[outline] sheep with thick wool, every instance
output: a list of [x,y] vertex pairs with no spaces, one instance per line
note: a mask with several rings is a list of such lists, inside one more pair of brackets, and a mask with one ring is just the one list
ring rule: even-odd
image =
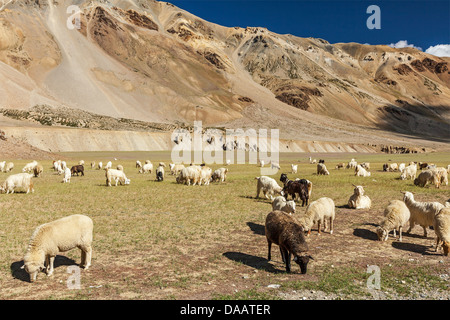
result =
[[287,200],[282,196],[278,196],[273,199],[272,204],[272,210],[276,212],[276,210],[285,212],[291,214],[295,213],[296,207],[295,201],[293,200]]
[[293,217],[293,216],[281,211],[272,211],[267,215],[265,223],[265,233],[268,246],[268,260],[271,261],[271,247],[273,243],[278,245],[281,253],[282,259],[286,266],[286,272],[291,272],[291,255],[294,255],[294,260],[300,267],[301,273],[304,274],[307,272],[307,266],[310,260],[314,260],[311,256],[307,254],[309,250],[304,234],[304,229]]
[[410,233],[413,228],[416,224],[420,225],[423,229],[424,233],[424,237],[427,237],[427,228],[434,225],[435,217],[440,210],[445,206],[438,202],[425,202],[415,201],[414,196],[411,192],[403,192],[404,196],[403,200],[410,211],[410,226],[406,233]]
[[225,182],[227,173],[228,173],[228,168],[219,168],[214,171],[211,177],[211,181],[213,182],[216,181]]
[[440,185],[444,185],[447,186],[448,184],[448,174],[447,170],[443,167],[436,167],[438,168],[430,169],[436,172],[439,177],[439,181]]
[[8,164],[7,162],[4,168],[3,171],[4,172],[6,173],[12,171],[14,168],[14,163],[12,162],[8,162]]
[[421,172],[414,180],[414,184],[417,186],[421,187],[425,187],[428,183],[433,184],[438,188],[440,187],[440,176],[438,172],[439,171],[427,169]]
[[371,175],[371,173],[365,169],[362,165],[358,164],[355,170],[355,176],[368,177],[372,176]]
[[357,165],[357,163],[355,159],[351,159],[351,161],[349,161],[346,167],[348,169],[353,169],[351,168],[355,169]]
[[393,230],[394,236],[395,238],[397,229],[399,233],[399,241],[402,241],[402,230],[404,225],[409,221],[410,217],[410,212],[408,208],[404,202],[400,200],[391,200],[384,211],[384,216],[385,218],[379,226],[378,226],[376,231],[379,241],[387,241],[389,232]]
[[181,184],[192,185],[196,185],[196,184],[200,185],[201,181],[201,170],[199,166],[189,166],[182,169],[176,179],[177,183]]
[[206,166],[202,166],[200,170],[200,177],[201,175],[200,182],[200,186],[201,184],[205,185],[209,185],[211,180],[212,174],[212,170],[211,168]]
[[400,178],[402,180],[410,179],[413,180],[416,178],[417,170],[417,165],[415,164],[411,164],[407,166],[406,166],[401,173]]
[[131,180],[127,178],[124,172],[125,171],[114,169],[105,168],[106,184],[107,186],[111,186],[112,181],[115,181],[115,185],[116,187],[119,182],[120,184],[121,185],[129,185]]
[[318,163],[317,166],[317,174],[320,175],[329,175],[329,172],[325,164],[323,163]]
[[92,254],[93,228],[93,223],[92,219],[84,215],[76,214],[38,226],[33,233],[24,257],[24,263],[23,267],[30,276],[30,281],[35,282],[39,271],[46,269],[47,276],[51,276],[54,271],[54,259],[59,252],[65,252],[76,247],[81,250],[81,261],[80,266],[87,270],[90,267]]
[[37,161],[33,160],[32,162],[28,163],[23,167],[22,172],[31,172],[33,171],[35,167],[38,163]]
[[442,242],[442,247],[444,252],[444,256],[448,256],[450,247],[450,208],[447,207],[440,210],[439,212],[435,217],[434,223],[433,225],[436,236],[436,246],[435,251],[438,252],[439,243]]
[[335,216],[335,206],[334,201],[330,198],[326,197],[322,197],[310,203],[306,208],[305,213],[301,215],[298,219],[299,224],[303,226],[304,230],[308,232],[308,235],[310,235],[312,227],[317,223],[318,227],[318,234],[321,235],[321,227],[323,224],[323,231],[327,230],[326,229],[327,220],[329,220],[329,231],[331,235],[333,232]]
[[44,169],[42,165],[40,164],[38,164],[34,167],[33,171],[34,177],[40,177],[43,172]]
[[265,198],[269,199],[269,195],[272,200],[274,194],[277,193],[281,195],[283,195],[283,188],[278,185],[276,181],[272,178],[265,176],[261,176],[255,178],[257,181],[257,191],[256,198],[259,198],[260,192],[262,191],[265,197]]
[[371,200],[368,196],[364,195],[365,191],[364,192],[364,187],[359,185],[359,186],[354,185],[354,192],[350,197],[348,203],[349,208],[358,209],[370,209],[371,207]]
[[14,193],[16,189],[22,189],[26,190],[27,195],[31,190],[32,194],[34,191],[34,187],[32,179],[33,175],[28,173],[18,173],[20,174],[16,174],[8,176],[5,181],[0,187],[0,193],[6,192],[6,194],[13,193]]
[[145,163],[139,170],[138,173],[143,173],[141,174],[149,173],[151,174],[153,170],[153,165],[150,161],[149,163]]

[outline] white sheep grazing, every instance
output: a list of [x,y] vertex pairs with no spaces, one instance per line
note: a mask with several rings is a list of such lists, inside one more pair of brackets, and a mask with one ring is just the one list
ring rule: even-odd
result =
[[372,174],[365,169],[365,168],[358,164],[355,170],[355,176],[370,177],[371,175]]
[[354,184],[354,194],[351,195],[349,199],[348,204],[349,208],[360,209],[370,209],[371,207],[371,201],[369,197],[365,195],[364,194],[364,190],[363,186],[355,186]]
[[321,163],[318,163],[317,166],[317,174],[320,175],[329,175],[329,172],[326,167],[325,164]]
[[439,212],[435,217],[435,221],[433,225],[436,236],[436,246],[435,250],[437,253],[439,244],[441,241],[443,242],[442,247],[444,252],[444,256],[448,256],[450,247],[450,208],[442,208]]
[[105,169],[111,169],[112,167],[112,162],[110,161],[108,161],[105,167]]
[[12,162],[8,162],[5,166],[3,171],[5,172],[9,172],[13,170],[14,166],[14,163]]
[[389,232],[393,229],[394,237],[396,237],[396,230],[400,231],[399,232],[399,241],[402,241],[402,229],[405,224],[409,221],[410,217],[410,212],[408,208],[404,202],[400,200],[392,200],[384,210],[384,214],[385,218],[376,231],[379,241],[387,241]]
[[26,190],[27,195],[31,190],[33,194],[34,190],[32,179],[33,175],[32,174],[24,173],[20,173],[18,174],[10,175],[0,187],[0,193],[6,192],[6,194],[13,193],[15,192],[15,190],[20,188]]
[[177,183],[183,183],[189,185],[194,184],[192,185],[199,184],[200,184],[201,174],[201,170],[199,166],[190,166],[182,169],[176,179]]
[[106,180],[106,185],[111,187],[111,183],[114,179],[116,187],[119,182],[122,185],[129,185],[131,180],[127,178],[125,174],[122,170],[110,169],[106,168],[106,174],[105,172]]
[[291,172],[294,174],[296,174],[298,170],[298,165],[291,164]]
[[86,270],[91,266],[93,231],[93,220],[85,215],[75,214],[39,226],[34,230],[24,257],[24,264],[21,268],[26,270],[30,277],[31,282],[35,281],[39,271],[46,269],[47,276],[52,276],[54,269],[54,259],[59,252],[65,252],[76,247],[81,250],[81,261],[80,266]]
[[6,165],[6,161],[2,161],[4,162],[0,162],[0,172],[3,172]]
[[272,203],[272,207],[273,211],[277,210],[285,212],[290,214],[295,213],[296,207],[295,201],[291,200],[287,201],[283,196],[278,196],[273,199]]
[[62,183],[70,183],[71,175],[71,170],[68,168],[67,167],[64,171],[64,177],[62,181]]
[[137,159],[135,166],[135,167],[140,169],[142,167],[142,163],[138,160]]
[[228,169],[226,168],[219,168],[214,171],[211,177],[211,180],[212,182],[217,181],[223,182],[226,180],[226,176],[228,172]]
[[400,163],[398,166],[398,171],[401,172],[405,169],[406,166],[405,163]]
[[279,164],[275,162],[271,162],[271,169],[274,169],[275,168],[280,170],[280,165]]
[[435,171],[438,173],[439,177],[439,179],[440,185],[444,185],[447,186],[448,184],[448,174],[447,170],[443,167],[438,167],[434,169],[431,169]]
[[421,187],[425,187],[428,183],[433,184],[438,188],[440,187],[440,182],[441,178],[439,172],[435,170],[429,170],[423,170],[414,180],[414,184],[417,186]]
[[38,164],[38,162],[34,160],[35,161],[33,161],[29,163],[28,163],[23,167],[22,172],[32,172],[37,164]]
[[410,179],[413,180],[416,178],[417,170],[417,165],[415,164],[411,164],[406,167],[405,167],[401,173],[400,178],[402,180]]
[[410,211],[410,226],[406,233],[410,233],[415,224],[419,224],[423,228],[424,232],[424,237],[427,237],[427,227],[435,225],[434,224],[435,217],[440,210],[445,206],[438,202],[419,202],[414,200],[414,195],[410,192],[403,192],[404,196],[403,200]]
[[331,235],[333,233],[335,214],[335,206],[334,201],[330,198],[326,197],[322,197],[317,200],[312,202],[307,206],[304,214],[297,219],[300,225],[302,225],[305,231],[308,231],[308,235],[310,235],[312,226],[313,227],[317,222],[318,226],[318,234],[321,235],[321,225],[323,225],[323,230],[326,231],[326,222],[329,218],[330,225],[329,227]]
[[388,167],[387,171],[392,172],[393,172],[398,170],[398,164],[396,163],[390,163],[389,165],[388,163]]
[[269,199],[269,194],[272,200],[274,193],[279,193],[277,194],[283,195],[283,191],[282,193],[283,188],[278,185],[276,181],[272,178],[265,176],[261,176],[255,178],[257,181],[257,191],[256,198],[259,198],[260,193],[262,190],[265,197],[265,198]]
[[150,161],[150,163],[146,163],[139,169],[138,173],[144,173],[142,174],[149,173],[151,174],[153,170],[153,165]]

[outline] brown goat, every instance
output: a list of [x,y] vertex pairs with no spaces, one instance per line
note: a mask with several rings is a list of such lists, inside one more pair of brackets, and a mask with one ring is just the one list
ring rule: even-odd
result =
[[265,225],[265,233],[268,244],[268,260],[271,261],[271,247],[272,243],[279,245],[281,254],[283,261],[286,265],[286,272],[290,273],[291,269],[290,260],[291,262],[291,254],[294,254],[294,260],[300,267],[302,275],[307,272],[307,265],[310,259],[314,259],[310,255],[306,255],[308,248],[305,238],[303,228],[292,216],[281,211],[272,211],[267,215]]

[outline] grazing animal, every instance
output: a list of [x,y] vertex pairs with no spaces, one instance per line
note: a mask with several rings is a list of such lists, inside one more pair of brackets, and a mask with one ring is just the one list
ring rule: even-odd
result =
[[417,165],[415,164],[411,164],[407,166],[406,166],[401,173],[400,178],[402,180],[410,179],[413,180],[416,178],[417,170]]
[[129,185],[131,181],[126,176],[123,170],[111,169],[105,168],[106,184],[107,186],[111,186],[111,183],[114,179],[116,187],[119,182],[122,185]]
[[290,215],[280,211],[272,211],[267,215],[265,223],[265,233],[268,245],[268,260],[271,261],[271,248],[272,242],[280,247],[282,259],[286,266],[286,272],[291,272],[291,255],[294,255],[294,260],[300,267],[301,273],[303,274],[307,273],[307,266],[310,260],[314,259],[307,253],[309,249],[305,239],[303,227]]
[[323,197],[310,203],[306,208],[305,213],[298,218],[299,223],[309,235],[311,231],[312,226],[317,223],[318,225],[318,234],[321,235],[321,226],[323,225],[324,232],[326,228],[326,221],[329,220],[330,224],[330,234],[332,234],[334,225],[335,213],[335,206],[334,202],[331,198]]
[[80,172],[82,177],[83,175],[84,177],[84,166],[82,165],[76,165],[71,168],[71,173],[73,177],[76,174],[78,176]]
[[[34,282],[39,271],[45,269],[48,277],[52,275],[54,271],[54,259],[59,252],[65,252],[76,247],[81,250],[81,261],[80,266],[86,270],[90,267],[92,254],[93,228],[93,223],[92,219],[84,215],[75,214],[38,226],[33,233],[30,240],[29,245],[24,256],[24,264],[22,267],[30,276],[30,281]],[[43,265],[45,261],[47,266]]]
[[214,171],[211,177],[211,180],[212,182],[217,181],[223,182],[226,180],[226,176],[228,172],[228,169],[226,168],[219,168]]
[[326,167],[324,163],[318,163],[317,166],[317,174],[320,175],[329,175],[329,172]]
[[26,190],[27,195],[31,190],[32,194],[34,192],[34,188],[32,180],[33,175],[28,173],[18,173],[20,174],[16,174],[8,176],[5,181],[0,187],[0,193],[2,193],[6,192],[6,194],[13,193],[18,189],[22,189]]
[[410,217],[410,212],[408,208],[404,202],[400,200],[391,200],[384,211],[384,216],[385,218],[382,223],[378,226],[376,231],[379,241],[387,241],[389,232],[393,229],[394,237],[396,237],[396,230],[400,231],[399,232],[399,241],[402,241],[402,229],[405,224],[409,221]]
[[288,179],[287,175],[283,173],[280,178],[284,185],[283,189],[283,193],[287,201],[289,194],[295,202],[297,195],[302,201],[302,206],[308,205],[312,184],[308,180],[304,179],[297,179],[294,181]]
[[182,183],[189,185],[193,184],[193,185],[197,184],[200,185],[201,181],[201,168],[198,166],[190,166],[182,169],[176,179],[177,183],[181,184]]
[[335,168],[336,169],[340,169],[345,167],[345,163],[338,163]]
[[41,164],[37,164],[33,169],[34,178],[35,177],[40,177],[43,172],[44,169],[42,165]]
[[440,187],[440,183],[441,179],[440,175],[437,170],[432,170],[428,169],[430,170],[423,170],[414,180],[414,184],[417,186],[421,187],[425,187],[428,183],[433,184],[438,188]]
[[257,181],[257,191],[256,198],[259,198],[260,192],[262,191],[265,197],[265,198],[269,199],[269,195],[272,199],[275,193],[277,193],[281,195],[283,195],[283,188],[278,185],[276,181],[272,178],[265,176],[261,176],[255,178]]

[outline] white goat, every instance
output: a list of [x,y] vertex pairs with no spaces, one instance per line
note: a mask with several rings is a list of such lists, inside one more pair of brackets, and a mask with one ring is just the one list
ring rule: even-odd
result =
[[273,199],[272,204],[272,209],[273,211],[277,210],[285,212],[290,214],[295,213],[296,207],[295,201],[291,200],[287,201],[283,196],[278,196]]
[[24,173],[18,173],[20,174],[16,174],[8,176],[5,181],[0,187],[0,193],[6,192],[6,194],[13,193],[15,192],[15,190],[20,188],[26,190],[27,195],[31,190],[32,194],[34,192],[34,188],[32,180],[33,175],[32,174]]

